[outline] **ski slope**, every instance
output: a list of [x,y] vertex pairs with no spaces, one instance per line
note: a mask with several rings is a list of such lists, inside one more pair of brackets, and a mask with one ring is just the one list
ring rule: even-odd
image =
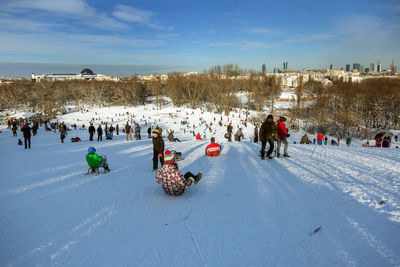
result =
[[[204,127],[199,125],[200,116],[208,122],[221,116],[204,112],[168,107],[162,110],[153,109],[148,106],[127,109],[120,107],[91,110],[87,113],[73,112],[58,118],[68,124],[76,122],[78,118],[87,125],[90,118],[96,116],[102,119],[114,117],[121,124],[127,121],[125,116],[114,116],[127,111],[134,113],[137,123],[145,116],[151,126],[159,125],[164,129],[173,129],[182,143],[171,143],[165,138],[166,149],[181,151],[186,159],[178,163],[182,172],[203,172],[203,177],[199,184],[191,186],[182,196],[176,197],[165,195],[160,185],[156,183],[152,169],[152,142],[147,137],[147,128],[142,121],[142,140],[127,142],[124,134],[102,142],[89,142],[87,131],[71,130],[65,144],[60,144],[59,133],[47,132],[40,128],[37,136],[32,137],[32,150],[26,150],[17,143],[10,130],[3,128],[0,137],[1,157],[0,180],[0,262],[2,266],[400,266],[400,148],[363,148],[357,140],[349,147],[342,145],[337,147],[291,144],[300,140],[301,133],[291,133],[289,151],[290,157],[261,161],[257,155],[261,145],[250,142],[254,126],[244,127],[245,141],[228,143],[222,137],[227,127],[214,127],[215,134],[206,134],[208,140],[213,135],[223,147],[222,156],[210,159],[203,154],[208,141],[196,141],[191,133],[185,132],[179,122],[189,116],[190,127],[195,124],[195,131],[203,133]],[[99,155],[107,155],[111,170],[110,174],[84,175],[88,169],[85,158],[88,146],[95,146]],[[240,119],[236,113],[230,120],[236,129]],[[77,143],[69,143],[69,138],[78,136],[84,141]],[[177,118],[169,118],[169,113],[177,114]],[[226,126],[227,117],[222,116]]]

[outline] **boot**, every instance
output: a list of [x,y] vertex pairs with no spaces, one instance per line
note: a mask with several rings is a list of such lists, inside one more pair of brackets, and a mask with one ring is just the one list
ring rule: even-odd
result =
[[284,154],[284,157],[290,157],[290,155],[286,154]]
[[277,157],[279,158],[280,157],[280,153],[277,153]]
[[274,157],[270,154],[266,156],[270,159],[273,159]]
[[202,174],[200,171],[195,177],[194,183],[197,184],[198,184],[198,183],[201,179],[202,178]]

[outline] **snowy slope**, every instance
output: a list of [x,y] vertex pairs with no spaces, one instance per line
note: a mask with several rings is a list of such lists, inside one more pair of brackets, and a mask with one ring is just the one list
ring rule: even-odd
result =
[[[170,107],[154,111],[151,106],[146,106],[146,110],[142,107],[126,109],[120,108],[94,109],[86,113],[72,113],[59,118],[69,124],[79,119],[87,125],[90,117],[110,118],[127,111],[135,114],[136,122],[147,118],[154,126],[154,119],[164,129],[171,128],[182,142],[171,144],[165,138],[166,148],[182,151],[186,160],[179,162],[181,171],[203,172],[203,179],[179,197],[167,196],[155,181],[152,169],[152,140],[147,138],[146,127],[142,121],[142,140],[127,142],[124,135],[116,136],[112,141],[89,142],[87,131],[71,131],[68,137],[80,136],[83,142],[60,144],[58,133],[46,132],[41,128],[38,135],[32,138],[32,150],[24,150],[6,129],[0,136],[1,156],[0,181],[0,261],[2,266],[265,266],[400,266],[400,149],[362,148],[359,141],[350,147],[342,146],[289,145],[289,152],[292,157],[261,161],[257,155],[261,145],[249,142],[254,127],[244,127],[246,141],[227,143],[222,137],[227,127],[216,127],[215,137],[223,146],[223,154],[217,158],[206,158],[204,151],[208,141],[196,142],[191,133],[184,133],[180,121],[188,116],[191,127],[202,133],[204,126],[199,126],[200,116],[208,122],[221,116],[182,109],[176,113],[177,118],[170,118],[168,114],[178,109]],[[95,145],[99,154],[107,155],[111,170],[110,174],[84,176],[87,166],[85,158],[87,147]],[[121,124],[126,122],[127,116],[114,117]],[[300,138],[300,134],[292,133],[290,143]],[[236,113],[233,124],[235,129],[240,122]]]

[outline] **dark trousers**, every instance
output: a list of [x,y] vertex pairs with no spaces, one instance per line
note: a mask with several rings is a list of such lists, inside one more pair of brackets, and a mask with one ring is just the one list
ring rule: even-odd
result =
[[95,134],[91,133],[90,132],[89,141],[93,141],[93,135]]
[[266,144],[267,140],[270,146],[267,152],[267,156],[271,155],[273,151],[274,147],[274,143],[272,139],[267,139],[266,141],[262,141],[261,152],[261,157],[264,157],[265,153]]
[[60,136],[61,140],[61,143],[64,143],[65,136]]
[[98,135],[98,136],[97,140],[100,141],[102,141],[102,135]]
[[184,174],[184,179],[188,181],[189,181],[189,179],[191,176],[194,180],[195,179],[195,175],[190,172],[188,172]]
[[158,156],[159,153],[155,151],[154,150],[153,159],[153,169],[158,169],[158,158],[160,158],[161,167],[164,163],[164,159],[163,156],[161,157]]
[[26,148],[27,150],[27,146],[28,146],[30,150],[31,146],[31,137],[24,137],[25,150]]

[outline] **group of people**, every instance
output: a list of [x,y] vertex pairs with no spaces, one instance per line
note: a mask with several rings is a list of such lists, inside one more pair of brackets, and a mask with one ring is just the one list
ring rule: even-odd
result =
[[266,154],[266,156],[270,159],[274,158],[272,154],[274,150],[274,142],[277,141],[277,149],[276,156],[280,158],[280,152],[281,144],[284,143],[284,152],[283,157],[291,157],[288,153],[288,141],[287,139],[290,135],[286,126],[286,121],[287,121],[286,117],[281,116],[275,125],[274,119],[272,114],[269,114],[266,119],[262,124],[258,135],[253,139],[258,141],[258,137],[262,143],[260,152],[261,154],[261,159],[264,160],[265,158],[265,152],[267,141],[269,145],[269,148]]

